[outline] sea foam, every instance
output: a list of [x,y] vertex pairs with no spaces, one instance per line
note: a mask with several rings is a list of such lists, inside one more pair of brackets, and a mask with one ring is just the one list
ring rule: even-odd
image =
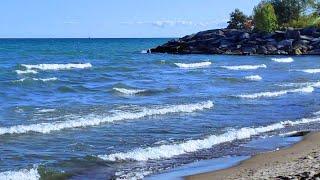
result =
[[175,65],[181,68],[201,68],[209,66],[212,64],[211,62],[207,61],[207,62],[191,63],[188,64],[184,63],[175,63]]
[[254,75],[250,76],[246,76],[245,79],[251,81],[261,81],[262,79],[262,77],[258,75]]
[[247,139],[254,136],[264,133],[270,132],[276,130],[282,129],[288,126],[318,122],[320,122],[320,117],[314,118],[307,118],[295,121],[285,121],[273,124],[266,126],[262,126],[254,128],[252,127],[246,127],[236,130],[232,130],[220,135],[212,135],[207,137],[203,139],[189,140],[181,143],[165,145],[158,146],[145,148],[140,148],[127,152],[123,152],[113,154],[105,155],[98,155],[98,157],[104,160],[111,161],[120,161],[127,160],[142,161],[162,159],[167,158],[171,158],[175,156],[181,155],[194,152],[201,150],[210,148],[215,145],[227,142],[231,142],[236,140]]
[[21,66],[25,67],[28,70],[36,69],[41,70],[63,70],[76,69],[80,69],[91,68],[92,66],[92,64],[88,63],[83,63],[75,64],[69,63],[71,64],[42,64],[32,65],[22,64]]
[[294,59],[290,57],[286,58],[272,58],[271,60],[275,62],[282,63],[290,63],[294,62]]
[[28,80],[39,81],[46,82],[51,81],[55,81],[59,79],[55,77],[51,77],[53,78],[24,78],[17,80],[12,81],[15,82],[23,82]]
[[49,133],[53,131],[57,131],[65,129],[85,127],[97,126],[104,123],[110,123],[110,122],[126,120],[137,119],[149,116],[158,115],[162,115],[172,113],[189,113],[206,109],[209,109],[213,107],[213,101],[206,101],[204,102],[189,104],[175,105],[171,105],[155,108],[143,108],[143,110],[139,112],[119,112],[114,115],[105,117],[90,116],[78,119],[79,120],[71,120],[63,121],[48,123],[44,123],[25,125],[19,125],[8,127],[0,127],[0,135],[7,134],[21,134],[30,132],[45,133]]
[[302,70],[297,70],[299,71],[307,73],[312,74],[320,73],[320,69],[304,69]]
[[253,99],[267,97],[275,97],[284,95],[290,93],[310,93],[314,91],[314,88],[311,86],[307,86],[309,87],[306,87],[295,89],[284,90],[272,92],[262,92],[258,93],[250,94],[239,95],[238,97],[242,98]]
[[133,95],[141,93],[146,91],[147,90],[139,89],[133,89],[119,88],[113,88],[114,90],[127,95]]
[[23,169],[16,171],[10,171],[0,172],[0,179],[3,180],[22,180],[20,179],[27,180],[36,180],[40,179],[40,174],[38,172],[37,167],[35,167],[31,169]]
[[220,66],[223,68],[230,70],[255,70],[261,68],[266,68],[268,67],[264,64],[260,64],[262,65],[247,65],[231,66]]
[[18,74],[37,74],[38,72],[34,70],[28,69],[26,70],[16,70],[15,72]]

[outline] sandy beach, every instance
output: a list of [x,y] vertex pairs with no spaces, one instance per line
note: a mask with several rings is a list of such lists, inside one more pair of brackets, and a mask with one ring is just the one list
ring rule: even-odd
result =
[[320,179],[320,132],[307,134],[302,141],[296,144],[291,147],[272,152],[265,153],[257,155],[248,160],[242,162],[237,166],[222,170],[190,176],[186,177],[187,180],[191,180],[224,179]]

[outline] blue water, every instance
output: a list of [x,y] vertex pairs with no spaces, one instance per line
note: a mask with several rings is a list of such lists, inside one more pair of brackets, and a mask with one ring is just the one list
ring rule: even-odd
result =
[[[9,177],[22,173],[26,176],[37,178],[41,177],[60,176],[70,179],[81,179],[140,178],[160,173],[169,169],[202,160],[237,155],[250,155],[250,149],[245,149],[240,145],[252,139],[299,130],[319,130],[319,114],[313,114],[320,110],[319,100],[320,74],[315,69],[320,69],[319,57],[315,56],[292,57],[294,61],[290,63],[283,63],[270,60],[277,57],[253,56],[186,55],[146,54],[140,52],[168,41],[168,39],[0,39],[0,178]],[[263,79],[252,81],[244,77],[258,74]],[[184,63],[190,68],[183,68],[174,63]],[[201,65],[191,63],[208,62]]]

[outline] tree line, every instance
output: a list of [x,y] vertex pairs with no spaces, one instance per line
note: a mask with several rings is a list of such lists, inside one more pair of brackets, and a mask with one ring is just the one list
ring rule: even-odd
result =
[[291,27],[295,28],[316,27],[320,27],[320,0],[262,0],[258,5],[254,7],[252,16],[249,16],[246,15],[238,9],[231,13],[227,28],[232,29],[243,29],[259,31],[266,32],[272,32],[279,29]]

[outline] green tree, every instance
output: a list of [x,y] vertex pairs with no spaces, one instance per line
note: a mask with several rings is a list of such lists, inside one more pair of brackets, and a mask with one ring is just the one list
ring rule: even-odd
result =
[[290,22],[290,21],[297,20],[305,13],[308,8],[315,5],[317,0],[271,0],[267,1],[270,2],[274,8],[277,18],[278,22],[280,26],[284,25]]
[[248,18],[245,14],[238,9],[235,9],[230,15],[230,21],[228,21],[228,25],[227,28],[230,29],[243,29],[246,22]]
[[277,22],[277,18],[275,12],[275,11],[271,3],[261,2],[259,5],[254,8],[254,19],[255,29],[259,31],[266,32],[272,32],[276,30],[278,26]]

